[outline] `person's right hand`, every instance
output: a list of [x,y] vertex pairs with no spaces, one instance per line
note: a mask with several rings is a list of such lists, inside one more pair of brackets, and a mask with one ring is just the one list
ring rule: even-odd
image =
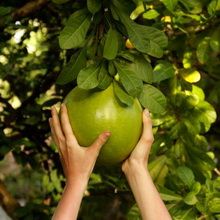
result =
[[94,142],[91,146],[85,147],[80,146],[72,130],[69,120],[67,109],[65,105],[66,104],[62,104],[61,109],[61,116],[59,120],[58,114],[54,106],[51,110],[52,116],[49,120],[51,129],[52,137],[54,141],[58,148],[61,161],[67,181],[67,183],[77,180],[81,180],[87,182],[89,178],[95,164],[97,158],[102,147],[110,136],[110,132],[103,132]]
[[143,220],[156,220],[161,219],[166,220],[170,220],[172,219],[167,209],[160,196],[147,168],[148,159],[151,147],[154,140],[153,136],[152,127],[152,120],[151,122],[149,111],[145,109],[143,112],[143,130],[142,135],[138,143],[135,148],[130,155],[129,158],[125,160],[122,166],[122,170],[124,173],[132,191],[140,211]]
[[123,162],[122,167],[122,171],[125,173],[129,172],[130,170],[135,169],[141,166],[142,168],[143,166],[146,168],[151,147],[154,140],[152,129],[152,123],[149,112],[146,108],[143,112],[143,130],[142,135],[139,141],[134,149],[128,158]]

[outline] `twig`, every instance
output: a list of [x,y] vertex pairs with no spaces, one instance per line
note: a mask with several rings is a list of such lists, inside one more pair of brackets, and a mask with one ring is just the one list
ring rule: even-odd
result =
[[31,1],[27,3],[20,8],[15,10],[12,15],[13,19],[15,20],[20,17],[24,17],[31,14],[32,13],[40,9],[46,4],[47,4],[48,0],[35,0]]
[[17,206],[18,208],[18,204],[15,198],[13,197],[12,196],[7,190],[4,184],[0,181],[0,204],[2,205],[9,216],[13,217],[14,210],[15,210]]

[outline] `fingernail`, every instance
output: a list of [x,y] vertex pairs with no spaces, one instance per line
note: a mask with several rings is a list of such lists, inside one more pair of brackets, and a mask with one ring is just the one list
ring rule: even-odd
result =
[[51,112],[54,113],[55,113],[56,109],[54,105],[51,107]]
[[105,132],[105,136],[108,137],[111,135],[111,132]]
[[144,113],[147,117],[150,117],[150,113],[147,108],[146,110],[145,108]]
[[64,109],[65,108],[65,104],[63,102],[61,105],[61,109]]

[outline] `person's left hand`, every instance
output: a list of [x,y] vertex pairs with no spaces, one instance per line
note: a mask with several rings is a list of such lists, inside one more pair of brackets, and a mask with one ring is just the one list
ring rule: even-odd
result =
[[59,120],[58,114],[55,107],[51,107],[52,118],[49,119],[52,137],[54,141],[58,148],[61,161],[67,181],[67,183],[71,183],[72,181],[83,180],[88,181],[88,180],[93,169],[101,148],[105,143],[110,136],[110,132],[103,132],[94,142],[91,146],[87,147],[83,147],[79,145],[77,140],[72,130],[69,120],[66,106],[63,103],[61,106],[61,114]]

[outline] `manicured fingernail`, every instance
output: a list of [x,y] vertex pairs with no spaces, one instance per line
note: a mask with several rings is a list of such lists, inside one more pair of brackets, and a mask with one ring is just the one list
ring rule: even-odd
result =
[[147,117],[150,117],[150,113],[147,108],[146,110],[145,108],[144,113]]

